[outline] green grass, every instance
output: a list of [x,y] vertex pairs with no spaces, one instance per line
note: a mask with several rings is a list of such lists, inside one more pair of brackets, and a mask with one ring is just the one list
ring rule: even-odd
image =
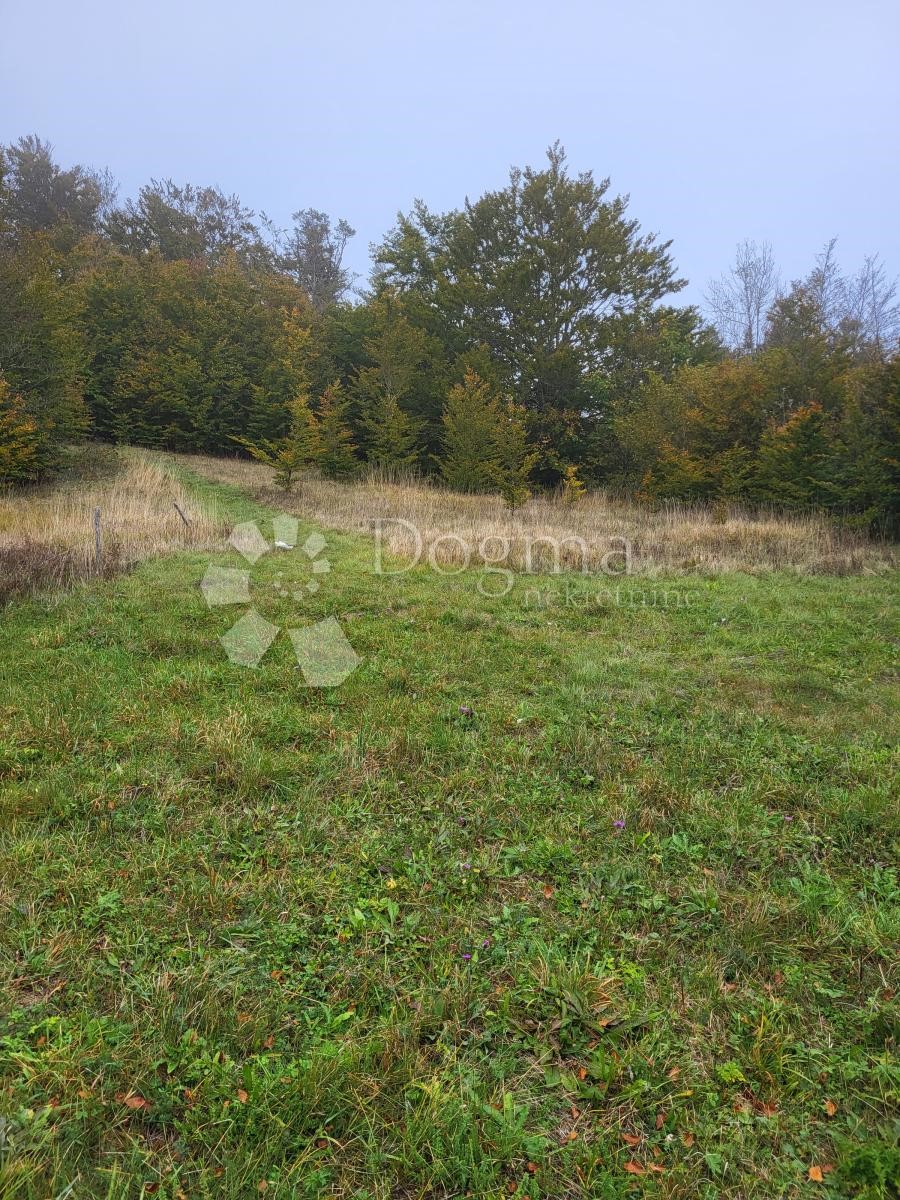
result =
[[[65,596],[18,602],[4,612],[0,662],[0,1195],[7,1197],[552,1197],[896,1196],[899,1011],[891,975],[898,931],[895,721],[896,578],[682,577],[668,584],[687,604],[586,604],[597,581],[575,580],[522,580],[503,598],[480,597],[475,573],[375,576],[366,540],[329,534],[330,575],[300,604],[273,590],[279,571],[306,583],[310,566],[301,555],[267,555],[253,569],[259,610],[293,626],[335,614],[364,662],[339,689],[306,689],[283,634],[256,671],[230,665],[217,641],[237,612],[207,609],[198,588],[208,556],[173,556]],[[237,493],[196,483],[240,520],[262,514]],[[536,608],[529,587],[561,588],[559,603]]]

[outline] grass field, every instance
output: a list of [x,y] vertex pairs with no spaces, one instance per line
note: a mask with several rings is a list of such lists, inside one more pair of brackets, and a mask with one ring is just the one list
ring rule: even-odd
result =
[[[218,640],[242,610],[206,607],[198,585],[209,565],[246,566],[233,550],[183,550],[67,593],[16,600],[0,614],[0,1196],[18,1198],[481,1197],[892,1197],[900,1174],[897,980],[897,575],[725,574],[619,582],[574,576],[519,578],[507,596],[481,596],[478,572],[374,574],[371,542],[356,532],[326,532],[330,570],[310,592],[311,561],[298,551],[266,554],[252,567],[252,603],[270,623],[293,627],[335,616],[363,661],[339,688],[306,688],[284,632],[256,670],[230,664]],[[190,502],[234,523],[272,515],[236,488],[193,478]]]

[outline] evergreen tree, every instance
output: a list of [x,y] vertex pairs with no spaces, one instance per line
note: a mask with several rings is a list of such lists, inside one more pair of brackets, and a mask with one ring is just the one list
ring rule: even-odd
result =
[[829,506],[835,502],[836,490],[833,480],[835,464],[834,445],[827,416],[820,405],[811,403],[796,410],[787,421],[766,431],[760,443],[757,470],[757,489],[762,498],[793,507]]
[[254,443],[238,436],[234,439],[246,449],[254,459],[272,468],[274,472],[274,483],[284,491],[290,491],[303,470],[319,461],[323,451],[317,419],[310,408],[308,396],[300,394],[291,403],[291,425],[287,436],[275,442]]
[[490,489],[495,480],[498,465],[496,443],[497,430],[501,417],[498,400],[491,392],[489,384],[483,380],[471,369],[467,369],[462,383],[456,384],[449,393],[443,416],[444,432],[444,455],[438,462],[444,481],[453,489],[465,492],[482,492]]
[[357,371],[353,386],[359,414],[359,424],[369,460],[389,468],[408,467],[419,463],[430,405],[426,398],[432,361],[432,347],[426,334],[409,321],[402,305],[390,290],[386,290],[372,302],[372,330],[363,343],[368,364]]
[[348,478],[356,471],[357,463],[352,435],[346,423],[346,411],[347,405],[340,380],[328,385],[323,393],[319,403],[318,420],[321,449],[318,462],[323,474],[327,478],[335,480]]
[[375,397],[369,416],[363,420],[369,439],[368,461],[373,465],[392,471],[402,471],[415,467],[419,460],[419,438],[422,425],[402,409],[395,395],[387,391]]
[[501,418],[494,435],[496,462],[493,475],[495,484],[510,509],[514,509],[526,503],[530,496],[529,479],[539,457],[537,452],[529,448],[524,409],[510,401],[501,410]]

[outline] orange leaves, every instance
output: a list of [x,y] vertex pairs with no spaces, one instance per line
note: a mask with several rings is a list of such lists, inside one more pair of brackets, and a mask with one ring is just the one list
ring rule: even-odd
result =
[[648,1172],[655,1173],[663,1173],[665,1169],[661,1164],[655,1162],[644,1165],[634,1160],[629,1160],[623,1166],[624,1172],[635,1175],[643,1175]]
[[828,1117],[834,1117],[838,1108],[837,1104],[832,1099],[825,1099],[823,1106],[824,1110]]
[[549,900],[554,894],[554,890],[551,885],[545,884],[543,888],[543,894],[544,898]]
[[834,1170],[834,1165],[830,1163],[820,1165],[814,1164],[810,1166],[807,1175],[809,1181],[819,1183],[824,1182],[824,1177]]
[[639,1145],[642,1139],[639,1136],[632,1134],[623,1132],[621,1135],[622,1140],[630,1147],[635,1147]]
[[247,1090],[242,1089],[238,1089],[236,1094],[238,1101],[242,1104],[246,1104],[249,1098]]
[[116,1093],[115,1100],[134,1111],[148,1111],[151,1107],[151,1103],[140,1094],[128,1092],[130,1093]]

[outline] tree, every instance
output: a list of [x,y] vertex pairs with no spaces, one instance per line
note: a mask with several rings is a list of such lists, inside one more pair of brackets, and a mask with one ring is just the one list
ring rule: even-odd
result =
[[733,349],[746,353],[754,352],[763,343],[769,310],[776,299],[779,291],[779,277],[771,245],[767,242],[758,244],[750,239],[738,244],[735,262],[728,272],[710,283],[706,301],[723,341]]
[[586,488],[578,473],[578,468],[571,464],[565,467],[563,474],[563,483],[562,498],[564,503],[575,504],[582,500],[586,493]]
[[70,276],[69,262],[49,233],[22,233],[14,240],[0,239],[0,369],[14,394],[20,396],[29,417],[38,425],[41,450],[40,471],[50,470],[61,457],[66,445],[83,437],[88,421],[82,397],[84,364],[83,345],[79,330],[80,300],[77,286]]
[[882,362],[900,351],[900,309],[897,280],[889,280],[877,255],[867,256],[858,272],[846,282],[844,289],[846,316],[856,333],[854,348],[858,357],[869,357]]
[[122,207],[111,212],[105,223],[105,231],[115,246],[130,256],[140,257],[154,251],[167,261],[193,259],[219,265],[230,253],[245,265],[269,266],[271,255],[255,222],[255,213],[242,205],[237,195],[227,195],[215,186],[176,185],[170,178],[161,181],[155,180],[141,188],[136,201],[129,199]]
[[766,431],[760,445],[757,470],[757,490],[763,498],[792,507],[829,506],[835,502],[834,469],[834,443],[827,417],[819,405],[813,403],[799,408],[782,424]]
[[53,147],[33,134],[0,149],[0,227],[5,225],[18,234],[55,232],[63,245],[70,246],[79,238],[98,229],[103,213],[113,203],[116,188],[108,172],[100,172],[76,165],[65,171],[53,160]]
[[462,492],[486,492],[495,483],[498,465],[496,439],[501,417],[499,400],[491,391],[490,386],[471,369],[467,369],[463,380],[450,390],[443,415],[444,435],[444,452],[438,463],[443,479],[448,486]]
[[41,434],[36,421],[27,412],[22,397],[14,393],[7,380],[0,374],[0,484],[26,481],[40,475],[41,465]]
[[386,291],[373,302],[373,332],[363,343],[369,364],[357,371],[354,384],[362,429],[367,439],[367,455],[371,463],[390,468],[408,468],[418,463],[424,421],[406,409],[405,404],[416,394],[420,373],[429,358],[429,340],[426,334],[411,323],[394,295]]
[[368,460],[371,464],[390,471],[407,470],[416,466],[419,460],[419,444],[420,424],[401,408],[395,394],[384,392],[376,397],[364,424],[369,436]]
[[322,448],[318,423],[310,407],[308,397],[303,394],[296,396],[291,406],[291,427],[286,437],[275,442],[254,443],[240,436],[233,439],[246,449],[254,459],[272,468],[276,485],[286,492],[290,491],[301,472],[320,459]]
[[279,254],[278,263],[307,293],[317,311],[324,311],[340,301],[352,285],[353,275],[342,263],[348,241],[355,235],[355,231],[346,220],[340,219],[332,225],[331,217],[318,210],[310,208],[296,211],[292,217],[294,224]]
[[554,446],[580,427],[585,377],[602,366],[616,319],[642,306],[648,308],[685,284],[675,274],[668,243],[657,243],[653,235],[641,235],[637,222],[626,217],[627,198],[608,197],[609,179],[597,181],[590,172],[571,176],[561,145],[550,147],[545,169],[512,169],[507,187],[467,203],[462,211],[436,216],[420,203],[395,228],[376,250],[375,289],[390,287],[400,292],[412,320],[440,338],[453,358],[474,345],[486,345],[502,371],[503,385],[527,408],[532,436]]
[[512,510],[526,503],[530,495],[529,480],[539,457],[537,452],[529,448],[524,409],[509,400],[501,411],[501,419],[494,436],[495,454],[494,481],[507,505]]
[[856,361],[884,361],[897,351],[900,334],[900,306],[897,302],[897,283],[888,279],[877,256],[869,256],[855,275],[848,277],[841,272],[835,256],[836,239],[831,239],[816,258],[815,266],[804,279],[793,281],[790,291],[775,302],[769,314],[766,344],[789,346],[798,358],[819,359],[828,355],[841,355]]
[[319,465],[325,477],[334,480],[347,478],[355,472],[357,463],[352,435],[346,423],[346,402],[340,380],[329,385],[323,393],[319,403],[318,419],[320,443]]

